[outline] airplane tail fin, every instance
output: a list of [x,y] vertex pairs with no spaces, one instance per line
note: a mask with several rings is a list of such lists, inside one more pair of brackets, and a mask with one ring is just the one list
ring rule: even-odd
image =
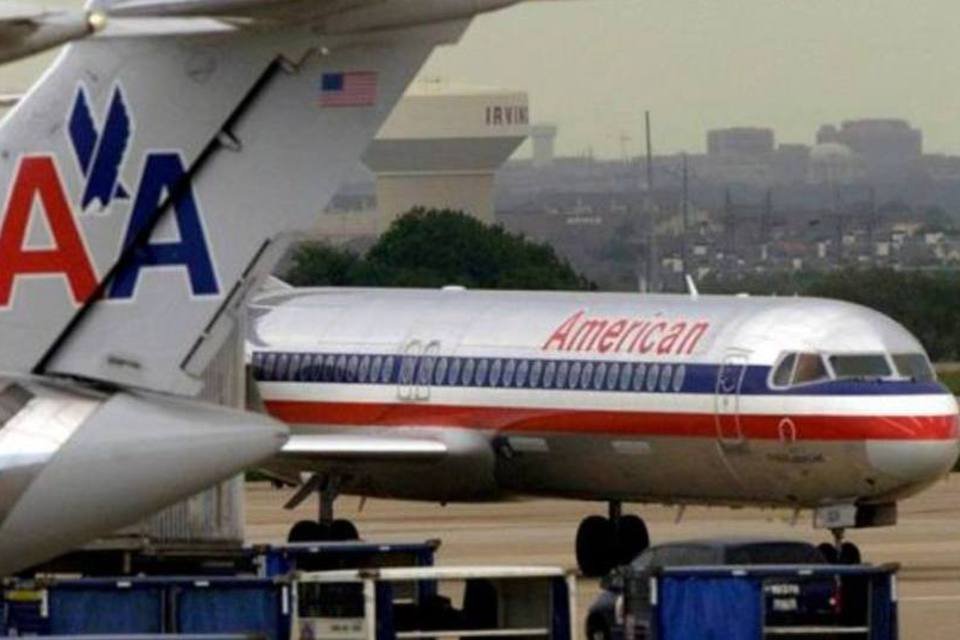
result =
[[463,0],[465,10],[416,25],[370,22],[370,12],[383,5],[395,14],[400,0],[334,3],[330,6],[368,7],[360,29],[344,29],[344,22],[309,12],[304,3],[284,0],[93,0],[89,8],[108,13],[108,27],[98,36],[72,44],[0,125],[0,182],[7,190],[0,216],[0,325],[6,370],[77,377],[177,394],[194,394],[201,385],[200,374],[239,320],[243,297],[280,255],[279,236],[309,226],[333,193],[343,173],[353,166],[410,80],[437,44],[457,40],[484,0]]

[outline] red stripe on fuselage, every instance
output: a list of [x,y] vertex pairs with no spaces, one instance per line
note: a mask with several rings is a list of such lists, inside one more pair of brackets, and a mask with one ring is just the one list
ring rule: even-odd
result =
[[[271,415],[289,424],[387,427],[406,426],[452,427],[514,432],[623,435],[717,438],[718,418],[713,414],[691,414],[648,412],[621,412],[592,410],[459,406],[406,403],[361,403],[282,401],[268,401],[264,404]],[[906,416],[854,416],[801,415],[789,417],[796,429],[796,440],[951,440],[958,438],[958,424],[956,415],[910,417]],[[740,415],[739,428],[745,438],[780,440],[783,415]],[[733,416],[724,416],[723,423],[726,437],[735,436],[738,424]]]

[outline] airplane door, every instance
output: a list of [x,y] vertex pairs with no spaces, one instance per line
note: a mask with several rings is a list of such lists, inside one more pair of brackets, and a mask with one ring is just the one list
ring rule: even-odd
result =
[[423,345],[421,341],[417,340],[412,340],[405,345],[400,356],[400,360],[397,389],[397,398],[404,401],[413,401],[417,399],[417,385],[416,380],[419,358],[423,351]]
[[740,395],[744,378],[747,368],[747,355],[743,353],[730,353],[725,356],[718,371],[715,396],[715,415],[718,439],[722,445],[738,445],[744,441],[740,419]]
[[424,349],[418,370],[414,392],[414,400],[421,401],[428,401],[430,397],[431,387],[433,383],[433,378],[437,363],[440,346],[440,342],[435,340],[428,343]]

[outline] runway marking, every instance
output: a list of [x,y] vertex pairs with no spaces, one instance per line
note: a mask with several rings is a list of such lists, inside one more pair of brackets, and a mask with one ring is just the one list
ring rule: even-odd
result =
[[960,601],[960,594],[953,595],[923,596],[900,597],[899,600],[903,602],[945,602]]

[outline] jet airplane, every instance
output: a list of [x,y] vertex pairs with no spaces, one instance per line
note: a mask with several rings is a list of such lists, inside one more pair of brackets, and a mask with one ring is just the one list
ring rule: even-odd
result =
[[576,533],[576,559],[584,573],[596,575],[642,551],[650,539],[643,520],[621,510],[624,502],[773,507],[814,510],[818,526],[832,530],[836,540],[823,548],[848,563],[859,559],[859,549],[843,539],[844,529],[895,523],[897,502],[928,487],[949,472],[958,456],[958,408],[953,396],[937,380],[921,344],[898,323],[865,307],[824,299],[694,295],[469,291],[454,286],[443,290],[294,289],[265,292],[254,301],[247,349],[259,399],[267,412],[290,425],[293,437],[267,468],[279,480],[297,482],[300,473],[312,474],[290,501],[292,507],[318,490],[321,504],[320,522],[300,521],[290,533],[293,540],[356,536],[352,523],[332,517],[332,502],[338,493],[439,502],[509,500],[535,495],[607,502],[609,515],[585,518]]

